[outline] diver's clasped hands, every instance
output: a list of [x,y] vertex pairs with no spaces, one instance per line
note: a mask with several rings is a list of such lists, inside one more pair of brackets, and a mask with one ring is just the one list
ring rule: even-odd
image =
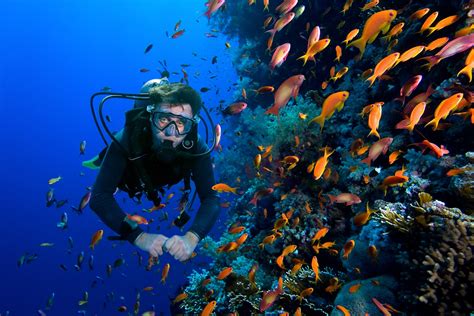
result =
[[163,251],[167,251],[177,260],[182,262],[188,260],[191,256],[199,241],[199,239],[192,233],[189,232],[182,236],[176,235],[169,238],[161,234],[155,234],[143,233],[135,240],[135,245],[141,249],[148,252],[151,256],[156,257],[163,255]]

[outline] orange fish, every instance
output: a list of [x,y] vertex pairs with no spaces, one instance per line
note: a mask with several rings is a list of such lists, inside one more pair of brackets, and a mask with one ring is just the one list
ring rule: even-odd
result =
[[184,300],[188,297],[188,294],[184,292],[182,293],[177,296],[176,297],[173,301],[172,303],[175,304]]
[[385,194],[386,195],[388,187],[390,186],[401,185],[409,180],[410,179],[406,176],[395,175],[391,176],[387,176],[383,181],[380,187],[380,188],[384,190]]
[[288,12],[275,22],[273,29],[266,31],[267,32],[271,34],[270,38],[273,38],[276,33],[280,31],[294,19],[295,15],[295,13],[293,12]]
[[335,61],[340,62],[340,59],[342,55],[342,50],[340,46],[338,45],[335,47],[336,57],[334,60]]
[[371,130],[369,134],[367,136],[368,138],[371,134],[377,136],[380,140],[380,136],[377,130],[379,126],[380,121],[382,114],[382,106],[383,102],[379,102],[379,103],[374,104],[370,111],[368,119],[368,125]]
[[420,19],[426,15],[430,10],[429,8],[423,8],[425,9],[420,9],[415,12],[409,16],[410,21],[411,20],[415,20]]
[[437,157],[440,158],[444,155],[449,153],[449,152],[443,145],[439,146],[435,145],[437,144],[432,143],[425,139],[420,143],[413,144],[423,148],[423,153],[426,149],[430,149],[433,153],[434,152]]
[[269,16],[264,22],[263,27],[263,29],[267,28],[270,23],[272,22],[273,18],[273,16]]
[[98,242],[102,239],[104,231],[101,229],[99,230],[97,230],[93,235],[90,243],[90,247],[93,251]]
[[206,3],[207,7],[207,11],[203,14],[208,17],[208,20],[210,20],[212,14],[214,14],[223,4],[224,6],[225,0],[210,0]]
[[363,284],[359,283],[356,283],[358,284],[352,285],[349,289],[349,293],[353,294],[357,292],[361,286]]
[[348,91],[339,91],[341,92],[336,92],[328,96],[324,101],[322,106],[322,110],[320,115],[312,119],[309,123],[310,124],[314,122],[319,123],[321,131],[323,129],[325,120],[331,118],[334,113],[336,109],[340,112],[344,106],[344,102],[348,99],[350,95]]
[[397,150],[393,152],[389,155],[389,163],[390,165],[394,163],[398,158],[401,153],[403,153],[403,151],[399,150]]
[[129,219],[137,223],[137,224],[141,224],[148,225],[149,223],[147,219],[139,215],[132,215],[128,214],[127,217]]
[[253,198],[248,202],[250,203],[256,206],[257,206],[257,204],[258,200],[273,193],[275,189],[271,188],[264,188],[255,192]]
[[225,192],[230,193],[237,194],[237,187],[233,188],[228,185],[224,183],[219,183],[212,186],[212,190],[216,191],[220,193]]
[[253,91],[257,92],[256,93],[256,94],[271,93],[275,90],[273,86],[263,86],[258,89]]
[[262,312],[271,307],[275,302],[280,294],[284,292],[282,291],[284,290],[278,289],[270,291],[265,291],[263,294],[262,299],[260,303],[260,312]]
[[446,175],[449,177],[455,176],[461,174],[463,174],[466,170],[459,168],[454,168],[456,169],[451,169],[447,171]]
[[435,26],[427,28],[428,34],[427,33],[428,36],[432,34],[434,32],[442,29],[458,21],[459,17],[460,16],[454,15],[447,17],[439,21]]
[[309,38],[308,36],[307,46],[307,50],[315,43],[319,41],[320,37],[320,30],[319,26],[315,26],[311,32]]
[[283,251],[282,252],[281,256],[286,256],[291,253],[293,252],[297,249],[297,245],[290,245],[286,247],[285,247]]
[[313,293],[314,289],[310,287],[311,288],[307,288],[301,291],[298,297],[298,299],[300,302],[301,304],[302,299],[307,296],[311,295]]
[[367,250],[370,257],[372,257],[374,260],[378,255],[378,251],[375,245],[370,245]]
[[263,0],[264,9],[262,10],[266,11],[265,10],[269,11],[269,0]]
[[385,36],[381,38],[385,40],[388,42],[390,41],[392,37],[397,36],[403,31],[404,24],[405,23],[401,22],[392,27],[386,36]]
[[232,273],[232,267],[227,267],[221,270],[221,271],[216,278],[219,280],[222,280]]
[[413,110],[410,115],[410,118],[402,120],[402,121],[398,123],[395,127],[397,129],[407,129],[412,133],[414,129],[414,128],[419,122],[421,118],[424,113],[426,106],[426,102],[419,102],[421,103],[417,104]]
[[304,55],[296,59],[298,60],[303,58],[303,62],[304,60],[303,66],[305,65],[308,59],[315,61],[313,60],[315,60],[314,56],[318,53],[322,51],[326,48],[327,48],[330,43],[330,39],[329,38],[325,38],[318,41],[313,44],[309,47]]
[[340,69],[335,75],[330,78],[330,80],[333,80],[335,82],[347,73],[349,69],[348,67],[344,67]]
[[351,30],[347,35],[345,39],[342,43],[344,43],[346,46],[347,48],[348,43],[359,33],[359,29],[356,28],[356,29]]
[[438,11],[434,12],[426,18],[426,19],[420,28],[419,32],[417,32],[421,34],[426,30],[427,30],[436,19],[439,13],[437,12]]
[[173,34],[172,34],[171,38],[173,38],[174,39],[179,37],[183,35],[185,31],[185,29],[181,29],[183,30],[180,30],[176,32]]
[[360,38],[350,43],[347,47],[354,46],[359,49],[360,53],[360,58],[362,57],[365,51],[366,44],[369,43],[370,44],[375,41],[375,40],[381,31],[383,35],[389,30],[391,22],[396,18],[397,14],[397,10],[385,10],[372,14],[367,20],[365,24]]
[[259,246],[262,250],[264,247],[264,245],[268,244],[272,244],[275,241],[276,237],[273,233],[272,235],[267,236],[263,239],[262,243],[259,244]]
[[373,0],[367,3],[362,7],[361,6],[361,11],[365,11],[370,9],[378,5],[379,4],[379,0]]
[[471,49],[465,61],[465,67],[460,70],[457,74],[457,76],[463,74],[467,76],[469,80],[469,84],[472,80],[472,72],[474,65],[474,48],[471,48]]
[[284,270],[286,270],[286,269],[283,262],[284,258],[283,254],[282,256],[281,254],[278,258],[277,256],[276,262],[279,267]]
[[245,226],[239,226],[235,227],[229,228],[228,232],[231,234],[237,234],[243,231],[244,229],[245,231]]
[[201,312],[200,316],[210,316],[212,314],[217,302],[215,300],[210,302],[209,302]]
[[375,143],[370,147],[368,157],[362,160],[363,163],[365,163],[370,166],[371,162],[376,160],[382,153],[385,154],[387,153],[389,147],[393,140],[393,138],[387,137],[388,138],[383,138],[378,141]]
[[382,313],[385,316],[390,316],[391,314],[383,304],[379,302],[376,298],[372,298],[372,300],[377,307]]
[[473,31],[474,33],[474,23],[472,23],[467,26],[457,31],[456,32],[454,36],[455,38],[471,34]]
[[378,63],[375,67],[372,76],[368,77],[365,81],[370,81],[370,85],[368,86],[372,86],[372,85],[376,79],[382,76],[382,75],[393,67],[400,56],[400,53],[396,52],[385,57],[381,60]]
[[286,60],[288,55],[291,48],[291,44],[289,43],[284,43],[276,48],[272,56],[269,66],[272,71],[277,67],[280,67]]
[[[295,75],[290,77],[283,82],[276,91],[274,95],[274,103],[271,108],[266,110],[265,114],[270,114],[279,115],[279,110],[286,105],[291,97],[296,98],[298,95],[300,87],[305,79],[305,75]],[[262,154],[263,159],[264,158]]]
[[166,279],[168,276],[169,271],[170,267],[170,264],[168,263],[164,265],[162,272],[161,283],[165,284],[166,280]]
[[333,151],[329,152],[329,147],[325,147],[323,156],[318,159],[314,167],[313,172],[313,176],[315,180],[317,180],[322,176],[327,165],[329,156],[330,156],[335,152]]
[[343,259],[348,259],[348,257],[352,251],[355,245],[355,241],[354,240],[350,240],[344,245],[343,249],[344,253],[343,254]]
[[397,63],[405,62],[419,55],[425,48],[425,46],[421,45],[420,46],[416,46],[412,48],[409,49],[402,54],[396,62],[394,66],[392,67],[394,67],[399,64]]
[[248,237],[248,233],[245,233],[241,235],[236,241],[236,243],[240,246],[245,242]]
[[442,119],[446,119],[450,112],[454,110],[462,99],[463,97],[463,93],[457,93],[443,100],[438,106],[435,110],[433,119],[424,126],[426,127],[432,125],[434,126],[433,131],[437,130],[438,128],[439,121]]
[[369,204],[367,201],[366,207],[366,211],[361,212],[355,215],[354,219],[353,217],[353,222],[355,226],[362,226],[366,224],[369,219],[371,214],[375,212],[376,211],[369,208]]
[[329,194],[327,195],[330,199],[330,204],[337,203],[345,203],[346,206],[351,206],[349,205],[357,204],[361,202],[361,200],[357,195],[350,193],[342,193],[336,196]]
[[346,0],[346,1],[341,12],[342,13],[345,15],[345,11],[346,13],[352,5],[353,4],[353,0]]
[[313,271],[315,275],[315,281],[316,283],[319,279],[320,281],[319,274],[319,264],[316,256],[314,256],[312,257],[311,266]]
[[449,41],[449,37],[443,37],[432,41],[425,47],[425,51],[430,51],[434,50],[443,46]]
[[336,308],[342,312],[344,316],[349,316],[351,315],[348,309],[341,305],[336,305]]

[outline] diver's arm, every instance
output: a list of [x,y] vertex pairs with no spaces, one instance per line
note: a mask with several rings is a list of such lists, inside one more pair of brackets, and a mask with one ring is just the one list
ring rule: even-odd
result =
[[[143,231],[141,228],[126,220],[126,215],[118,204],[113,195],[119,183],[125,169],[127,163],[127,159],[117,144],[113,141],[109,147],[103,160],[93,188],[90,203],[91,208],[101,219],[105,224],[122,237],[133,244],[135,240]],[[115,137],[119,138],[120,134]]]
[[[220,200],[216,191],[212,190],[212,187],[215,183],[214,174],[210,154],[197,158],[192,167],[192,178],[195,184],[201,205],[187,234],[194,233],[200,240],[206,236],[212,228],[218,218],[220,211]],[[204,144],[199,152],[202,152],[203,148],[208,146]]]

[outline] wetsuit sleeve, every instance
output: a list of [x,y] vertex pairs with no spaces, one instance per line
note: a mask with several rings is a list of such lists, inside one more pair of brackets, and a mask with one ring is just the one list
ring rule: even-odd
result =
[[[132,244],[138,236],[143,230],[139,227],[132,229],[128,223],[124,222],[126,215],[115,200],[114,193],[120,181],[126,167],[127,159],[117,144],[113,141],[108,148],[102,163],[95,182],[93,186],[90,204],[91,208],[107,226]],[[120,139],[122,134],[116,136]]]
[[[220,213],[220,199],[216,191],[212,190],[212,187],[215,183],[215,179],[210,154],[207,155],[197,158],[193,164],[192,171],[192,178],[195,184],[200,201],[200,207],[189,230],[197,235],[201,241],[206,235],[207,235],[214,225]],[[200,142],[200,148],[198,152],[202,152],[208,149],[207,145],[203,142]]]

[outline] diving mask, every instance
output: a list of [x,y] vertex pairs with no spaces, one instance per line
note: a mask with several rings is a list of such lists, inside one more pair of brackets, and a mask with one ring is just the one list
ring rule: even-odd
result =
[[192,128],[196,122],[195,120],[184,116],[171,113],[170,112],[154,111],[151,115],[151,120],[153,124],[159,131],[164,132],[165,136],[172,136],[177,137],[185,135],[191,132]]

